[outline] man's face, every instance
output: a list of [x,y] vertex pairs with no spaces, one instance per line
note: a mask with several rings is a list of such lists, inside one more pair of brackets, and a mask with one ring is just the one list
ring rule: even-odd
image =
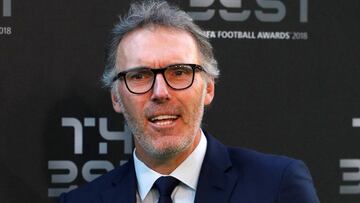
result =
[[[143,94],[134,94],[128,91],[123,80],[117,83],[117,92],[112,93],[113,104],[115,111],[123,113],[126,120],[134,135],[137,154],[141,156],[146,156],[159,159],[172,157],[180,153],[191,152],[196,146],[200,138],[200,127],[204,106],[208,104],[212,101],[214,93],[214,85],[213,80],[206,81],[200,72],[196,72],[192,86],[187,89],[181,90],[174,90],[169,87],[161,74],[157,74],[154,86],[150,91]],[[118,72],[138,67],[162,68],[172,64],[186,63],[193,64],[201,64],[200,54],[197,46],[193,38],[188,32],[172,28],[168,28],[160,26],[153,26],[135,30],[124,37],[118,46],[117,65]]]

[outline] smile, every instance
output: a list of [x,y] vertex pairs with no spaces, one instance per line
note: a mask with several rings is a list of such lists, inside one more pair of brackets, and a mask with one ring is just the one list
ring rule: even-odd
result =
[[175,122],[174,121],[178,119],[180,117],[177,115],[157,115],[159,116],[155,116],[150,118],[149,119],[150,122],[155,124],[159,126],[165,126],[170,125]]

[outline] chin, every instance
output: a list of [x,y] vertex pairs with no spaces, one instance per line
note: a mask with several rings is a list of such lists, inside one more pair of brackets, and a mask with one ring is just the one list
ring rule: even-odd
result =
[[170,158],[175,156],[186,150],[191,144],[193,140],[194,139],[181,139],[184,137],[177,137],[169,136],[168,139],[164,138],[159,138],[163,140],[161,140],[157,142],[156,141],[150,146],[145,147],[149,149],[145,150],[147,151],[155,157],[158,158]]

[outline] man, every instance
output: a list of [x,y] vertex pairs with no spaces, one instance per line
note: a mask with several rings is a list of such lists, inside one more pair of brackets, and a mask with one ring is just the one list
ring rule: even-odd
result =
[[302,162],[288,158],[264,154],[244,149],[226,147],[200,128],[205,106],[210,104],[214,96],[214,80],[219,74],[211,46],[199,27],[195,25],[187,14],[163,1],[146,1],[132,4],[129,13],[115,25],[106,68],[102,79],[110,89],[114,111],[123,114],[134,136],[135,149],[132,158],[124,165],[86,185],[61,196],[60,203],[77,203],[144,202],[148,203],[165,202],[183,203],[188,202],[244,202],[249,203],[253,202],[264,203],[287,202],[312,203],[319,202],[308,170]]

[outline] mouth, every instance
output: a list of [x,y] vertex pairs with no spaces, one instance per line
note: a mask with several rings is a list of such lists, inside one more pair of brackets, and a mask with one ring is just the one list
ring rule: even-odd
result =
[[161,114],[163,115],[158,115],[149,117],[148,119],[149,121],[157,126],[162,127],[169,126],[175,123],[176,120],[181,116],[177,115]]

